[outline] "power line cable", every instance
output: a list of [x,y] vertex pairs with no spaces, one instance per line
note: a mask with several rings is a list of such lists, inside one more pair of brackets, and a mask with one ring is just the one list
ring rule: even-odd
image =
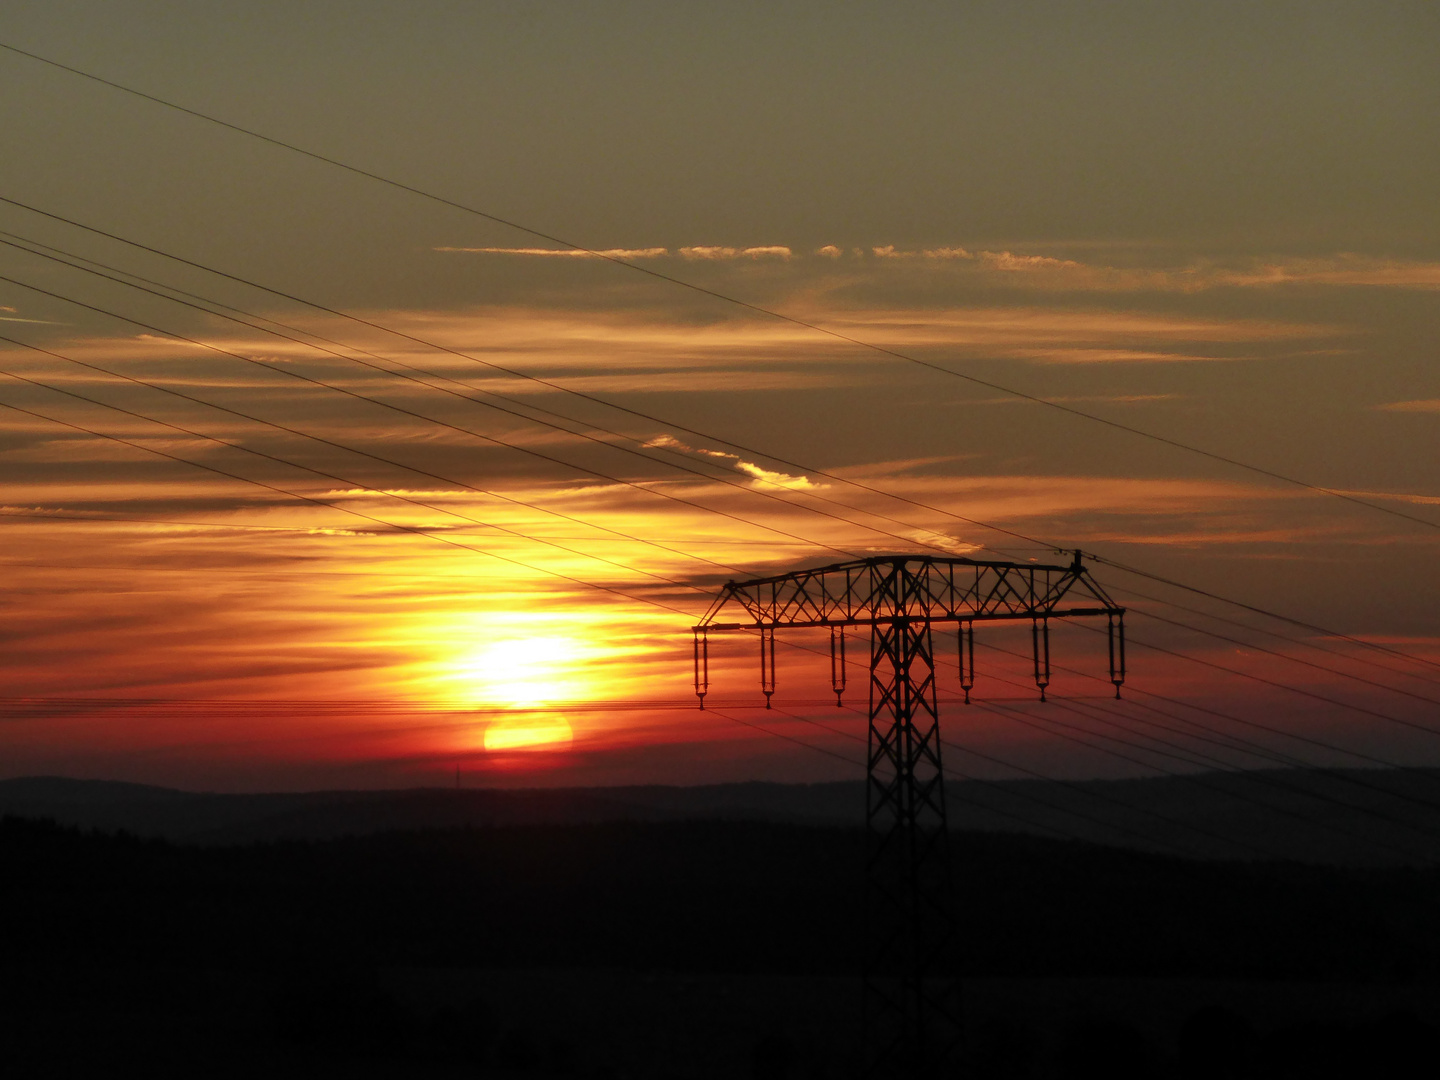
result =
[[[1250,748],[1255,752],[1280,758],[1297,767],[1321,773],[1339,781],[1391,798],[1411,803],[1429,810],[1440,809],[1440,803],[1371,784],[1349,771],[1324,767],[1288,755],[1191,719],[1181,717],[1135,699],[1136,695],[1164,702],[1176,707],[1192,710],[1217,719],[1349,757],[1375,767],[1399,774],[1414,771],[1386,759],[1262,722],[1144,689],[1131,683],[1126,688],[1133,705],[1167,718],[1234,741]],[[980,640],[980,647],[1028,661],[1030,656]],[[1058,664],[1052,664],[1055,669],[1096,681],[1109,683],[1107,679]]]
[[[116,438],[115,441],[130,445],[140,449],[144,449],[151,450],[158,453],[162,456],[189,463],[198,465],[198,463],[190,462],[186,459],[179,458],[178,455],[173,455],[165,453],[162,451],[154,451],[153,448],[144,447],[139,444],[133,443],[128,440],[120,439]],[[810,749],[813,749],[828,753],[832,756],[840,758],[842,760],[848,760],[842,755],[834,754],[833,752],[827,751],[822,748],[814,747],[801,741],[781,735],[780,737],[790,739],[788,740],[794,742],[799,745],[804,746]],[[35,413],[30,410],[18,409],[16,410],[30,415],[35,416],[43,419],[47,419],[53,422],[65,423],[62,421],[55,421],[54,418],[45,417],[41,414]],[[737,718],[727,716],[724,718],[733,720],[738,723],[744,724],[746,726],[755,728],[764,731],[765,729],[753,724],[750,724]],[[90,434],[97,435],[104,437],[115,438],[111,436],[106,436],[101,433],[94,432],[87,429],[81,428],[77,425],[64,424],[68,427],[73,427],[79,430],[85,431]],[[234,474],[225,473],[224,471],[211,468],[211,467],[202,465],[198,467],[209,469],[209,471],[219,472],[222,475],[227,475],[237,479],[247,479],[239,477]],[[261,486],[269,487],[273,490],[282,490],[273,487],[272,485],[262,485]],[[1252,850],[1256,850],[1253,845],[1245,845],[1252,848]],[[16,408],[15,406],[11,406],[7,404],[5,407]],[[23,380],[31,383],[34,380]],[[192,432],[185,432],[188,434],[197,434]],[[366,517],[370,517],[370,515],[361,515]],[[174,427],[174,425],[164,425],[167,426]],[[255,481],[247,481],[248,482],[255,483]],[[780,733],[771,733],[775,735]],[[120,410],[124,411],[128,412],[128,410]],[[297,496],[303,498],[305,496]],[[510,562],[514,560],[506,560]],[[632,599],[640,599],[636,598],[632,597]],[[353,704],[349,707],[353,708]],[[372,519],[373,520],[380,520],[378,519]],[[88,398],[83,400],[89,400]],[[136,415],[135,413],[130,415]],[[476,550],[475,548],[470,550]],[[994,709],[990,710],[994,712]],[[719,715],[725,715],[724,713]],[[342,481],[343,482],[349,482],[347,481]]]
[[1378,682],[1359,675],[1316,663],[1227,635],[1149,612],[1141,608],[1131,608],[1130,610],[1142,616],[1173,627],[1187,630],[1315,670],[1345,678],[1373,687],[1436,706],[1440,706],[1440,700],[1397,687]]
[[[921,502],[740,444],[613,403],[484,359],[470,355],[341,311],[236,276],[15,200],[0,196],[0,200],[28,211],[248,286],[406,339],[596,403],[765,458],[812,475],[822,476],[850,486],[941,514],[950,519],[994,530],[1048,549],[1057,550],[1051,543]],[[1399,650],[1377,645],[1169,579],[1087,551],[1089,557],[1112,567],[1193,592],[1246,610],[1419,663],[1440,667],[1437,663]],[[910,528],[928,529],[884,515],[875,515]],[[826,498],[830,502],[869,514],[874,513]],[[606,431],[621,438],[629,437]]]
[[[79,399],[89,401],[97,404],[105,404],[103,403],[94,402],[93,399],[86,398],[82,395],[75,394],[65,391],[59,391],[57,392],[66,393],[71,396],[81,398]],[[178,427],[174,425],[165,425],[173,429],[180,430],[184,430],[186,434],[189,434],[193,436],[197,435],[199,433],[192,432],[185,429],[178,429]],[[352,482],[345,478],[332,477],[333,479],[337,479],[339,482],[346,483],[351,483],[353,487],[353,482]],[[187,459],[181,459],[176,455],[163,454],[162,451],[162,456],[170,457],[176,460],[189,460]],[[116,440],[130,445],[139,447],[139,444],[130,443],[128,440]],[[30,410],[18,410],[20,411],[28,413],[31,415],[39,416],[42,414],[38,414],[28,411]],[[119,410],[133,416],[138,414],[133,413],[129,410]],[[23,381],[35,384],[35,380],[24,379],[21,377]],[[272,460],[276,460],[272,456],[268,455],[262,455],[268,457],[270,456]],[[234,476],[234,474],[228,474],[222,473],[222,475],[229,475]],[[52,419],[54,418],[41,417],[47,419]],[[46,387],[52,389],[57,389],[52,387]],[[92,434],[98,434],[93,432],[88,432]],[[803,743],[802,743],[799,745],[808,745]],[[218,440],[212,440],[210,441],[220,441]],[[210,471],[220,471],[218,470],[212,470]],[[46,385],[44,384],[36,384],[39,385]],[[74,425],[66,425],[69,426],[76,426]],[[222,444],[225,445],[232,445],[230,444]],[[152,448],[144,448],[147,449],[154,449]],[[80,429],[83,430],[89,430],[87,429]],[[197,464],[192,462],[191,464]],[[748,726],[754,726],[753,724]],[[207,437],[205,436],[199,436],[202,437]]]
[[[570,428],[501,406],[497,405],[490,401],[477,400],[466,394],[456,394],[452,391],[446,391],[441,387],[430,387],[453,395],[478,405],[495,409],[530,423],[534,423],[626,453],[698,476],[702,476],[713,482],[718,481],[745,493],[782,502],[789,506],[798,505],[791,501],[770,492],[743,484],[726,475],[729,470],[708,457],[698,458],[669,446],[655,444],[651,441],[643,441],[636,437],[609,429],[530,402],[524,402],[514,396],[481,387],[434,372],[428,369],[404,363],[391,357],[385,357],[372,351],[351,344],[339,342],[307,330],[224,303],[174,286],[138,275],[83,256],[12,233],[0,230],[0,236],[9,236],[14,241],[23,241],[23,243],[8,242],[8,245],[44,258],[48,258],[74,268],[94,272],[67,260],[72,259],[125,277],[197,301],[243,315],[247,318],[277,326],[294,334],[299,334],[338,348],[346,349],[387,363],[394,364],[406,370],[414,372],[490,397],[505,401],[518,408],[544,414],[569,423],[579,424],[613,438],[636,444],[639,450],[594,437],[591,433],[574,430]],[[286,293],[282,293],[246,279],[241,279],[217,270],[169,254],[155,248],[140,244],[101,230],[95,229],[26,205],[18,202],[0,197],[0,202],[8,202],[34,212],[94,233],[136,247],[137,249],[157,254],[185,265],[194,267],[223,278],[238,281],[251,287],[290,300],[307,305],[327,314],[334,314],[366,326],[377,328],[439,351],[491,367],[557,388],[563,388],[556,384],[547,382],[475,357],[463,352],[385,327],[378,323],[334,310]],[[926,532],[936,531],[927,526],[923,526],[869,509],[824,496],[813,491],[786,487],[792,496],[797,496],[860,513],[899,525],[909,529],[916,529]],[[835,514],[824,514],[807,505],[799,504],[801,508],[857,526],[875,531],[906,543],[916,543],[939,550],[948,550],[941,545],[937,545],[911,537],[902,536],[869,526]],[[765,452],[729,443],[725,443],[755,456],[773,459]],[[676,458],[686,464],[680,465],[654,454],[644,453],[646,449],[652,449],[671,457]],[[242,320],[231,320],[238,321],[243,325],[269,333],[276,333],[266,327]],[[311,348],[319,348],[310,342],[303,342],[286,334],[276,335],[306,345]],[[340,358],[353,361],[353,357],[333,352],[329,349],[318,350]],[[200,308],[210,314],[225,318],[230,317],[209,308]],[[656,422],[682,430],[688,430],[657,418]],[[695,465],[705,465],[711,472],[701,472]],[[1050,550],[1052,546],[1037,542],[1037,546]],[[97,275],[113,281],[119,280],[104,274]],[[873,490],[881,494],[885,493],[862,485],[867,490]],[[588,399],[598,401],[601,399],[580,395]],[[176,297],[166,296],[173,301]],[[422,381],[421,385],[431,385]],[[725,442],[717,438],[713,441]],[[789,467],[802,467],[795,464]],[[153,291],[145,288],[146,293]],[[55,254],[46,255],[47,251]],[[952,517],[948,512],[941,512]],[[127,281],[121,284],[132,284]],[[1,239],[0,243],[7,243]]]
[[1332,497],[1438,531],[1440,523],[1215,452],[1004,385],[928,361],[841,332],[606,253],[397,180],[118,83],[0,41],[0,48],[133,96],[448,207],[714,299],[884,355],[1123,432],[1278,481]]
[[[693,614],[667,604],[641,597],[607,586],[586,581],[468,545],[462,544],[421,529],[392,523],[337,504],[302,495],[259,481],[254,480],[118,437],[73,424],[1,401],[0,406],[97,437],[107,439],[234,479],[357,516],[404,531],[420,535],[570,581],[582,585],[607,591],[642,603],[646,603],[693,618]],[[55,387],[6,371],[0,372],[15,380],[39,386],[75,398],[194,437],[203,439],[312,472],[317,471],[286,459],[226,442],[195,431],[130,410]],[[682,586],[698,593],[705,591],[691,584]],[[348,479],[331,477],[342,483],[356,484]],[[796,643],[786,642],[800,649],[806,648]],[[530,539],[526,534],[516,533],[523,538]]]
[[1283,683],[1253,673],[1230,667],[1185,653],[1180,653],[1129,635],[1126,641],[1147,649],[1253,681],[1284,691],[1360,714],[1389,722],[1431,735],[1440,735],[1440,731],[1426,725],[1308,690]]
[[[750,521],[739,516],[661,491],[649,486],[568,462],[534,449],[504,442],[492,436],[353,391],[278,365],[272,364],[96,306],[8,276],[0,275],[0,280],[151,331],[276,373],[417,419],[489,442],[519,450],[531,456],[697,509],[782,535],[808,545],[821,547],[854,558],[855,553],[796,535],[775,527]],[[423,470],[333,442],[335,446],[444,482],[479,489]]]
[[[1349,498],[1349,501],[1358,502],[1364,505],[1370,506],[1371,508],[1378,509],[1384,512],[1395,514],[1399,516],[1425,524],[1431,525],[1433,527],[1435,523],[1429,522],[1423,519],[1415,518],[1409,515],[1405,515],[1385,507],[1352,498],[1346,496],[1342,493],[1335,492],[1328,489],[1319,488],[1312,485],[1307,485],[1300,481],[1292,480],[1291,478],[1280,476],[1277,474],[1267,473],[1275,478],[1287,481],[1293,483],[1299,483],[1303,486],[1311,487],[1315,490],[1320,491],[1343,498]],[[1084,416],[1090,419],[1099,421],[1103,423],[1108,423],[1112,426],[1119,427],[1150,438],[1156,438],[1164,442],[1171,442],[1172,445],[1182,445],[1166,439],[1133,429],[1125,425],[1119,425],[1114,423],[1081,411],[1067,408],[1064,411],[1075,413],[1077,415]],[[1231,464],[1237,464],[1245,468],[1250,468],[1254,469],[1255,467],[1246,465],[1243,463],[1236,462],[1231,459],[1220,457],[1217,455],[1209,454],[1206,456],[1216,457],[1217,460],[1225,461]],[[971,378],[952,371],[949,369],[942,368],[937,365],[925,365],[933,367],[937,370],[946,372],[951,374],[958,375],[963,378]],[[842,335],[834,334],[834,332],[826,331],[822,328],[817,326],[811,326],[808,324],[801,323],[801,325],[806,325],[813,329],[823,332],[828,332],[835,336],[844,338],[846,336]],[[975,380],[972,378],[972,381],[976,381],[980,382],[984,385],[990,385],[994,388],[1017,394],[1019,392],[1009,391],[1002,387],[994,386],[994,384],[983,383],[983,380]],[[910,360],[917,363],[925,363],[912,358],[906,357],[897,353],[891,353],[891,355],[895,355],[897,358]],[[657,275],[656,276],[666,277],[667,280],[671,280],[678,284],[686,285],[689,284],[677,279],[672,279],[665,275]],[[647,268],[635,266],[633,264],[623,263],[623,265],[629,265],[634,269],[638,269],[644,272],[652,272],[645,269]],[[1031,398],[1038,403],[1049,404],[1058,406],[1058,403],[1045,401],[1042,399],[1035,399]],[[862,342],[857,339],[850,339],[846,338],[846,340],[852,340],[855,344],[866,345],[867,347],[876,348],[873,346],[868,346],[868,343]],[[768,314],[775,315],[776,317],[785,318],[785,316],[781,316],[773,312],[765,312]],[[86,74],[75,69],[66,68],[79,74]],[[1187,449],[1196,450],[1194,447],[1183,447]],[[765,309],[756,308],[757,311],[765,311]],[[118,86],[118,84],[108,83],[106,84],[110,85]],[[1018,396],[1026,397],[1028,395],[1019,394]],[[48,63],[54,63],[51,61],[44,61]],[[1207,453],[1204,451],[1196,451],[1202,453]],[[194,113],[192,110],[184,110],[187,111]],[[9,46],[3,46],[7,48],[13,48]],[[121,89],[127,89],[129,88],[119,87]],[[212,119],[214,118],[204,117],[206,119]],[[621,260],[611,260],[614,261],[621,262]],[[792,321],[799,322],[799,320],[790,320]],[[1257,470],[1256,471],[1264,472],[1264,470]],[[196,113],[193,115],[204,115]],[[291,149],[296,149],[298,148],[291,147]],[[26,55],[35,55],[26,53]],[[160,100],[152,98],[151,100]],[[234,127],[234,125],[226,125],[229,126]],[[237,128],[236,130],[245,130]],[[409,189],[413,191],[418,189]],[[721,297],[723,299],[727,299],[729,298]],[[889,350],[880,350],[884,352]],[[17,52],[21,50],[13,50]],[[37,57],[37,59],[45,59]],[[56,65],[60,67],[64,65]],[[141,95],[145,97],[149,95]],[[272,142],[276,140],[268,140]],[[370,176],[374,174],[366,174]],[[471,211],[475,213],[479,211]],[[289,145],[287,144],[279,144],[282,145]],[[718,296],[720,294],[713,294]]]
[[[969,379],[991,388],[1043,404],[1114,427],[1199,453],[1233,465],[1253,470],[1262,474],[1333,496],[1415,522],[1435,527],[1440,527],[1432,522],[1340,492],[1310,484],[1219,455],[1188,446],[1167,438],[1138,430],[1059,403],[1038,398],[944,368],[939,365],[933,365],[891,350],[886,349],[768,309],[753,305],[643,266],[628,262],[566,241],[520,224],[432,194],[415,187],[391,179],[259,133],[131,88],[25,50],[0,42],[0,47],[38,61],[107,86],[235,131],[309,157],[408,192],[499,223],[578,251],[582,251],[594,256],[663,280],[712,296],[723,301],[736,304],[769,316],[780,319],[901,359],[921,364],[957,377]],[[1397,650],[1384,649],[1399,655],[1436,666],[1433,661],[1422,660]],[[1008,530],[1000,530],[1010,535],[1036,543],[1034,538]],[[962,518],[949,512],[940,511],[953,518],[984,526],[982,522]],[[580,395],[611,407],[618,407],[591,395]],[[1111,563],[1117,567],[1139,573],[1145,572]],[[7,198],[12,204],[30,209],[35,209]],[[705,437],[712,437],[689,429],[680,428]],[[575,393],[559,384],[547,384]],[[1244,604],[1239,605],[1254,610],[1261,610]],[[794,463],[790,463],[792,467],[806,468]],[[811,473],[819,474],[819,470],[810,469]],[[1370,643],[1366,643],[1368,647],[1377,647]],[[635,415],[643,415],[627,409]],[[772,456],[771,460],[783,460]],[[836,477],[846,483],[852,482]],[[1267,615],[1275,614],[1261,611]],[[42,214],[47,212],[35,210]],[[658,418],[646,417],[653,420]]]
[[[348,507],[299,493],[175,455],[159,449],[53,417],[0,400],[1,407],[93,436],[105,439],[242,482],[261,487],[276,493],[335,510],[379,524],[391,529],[426,537],[441,543],[487,556],[521,568],[561,579],[583,587],[596,589],[636,602],[665,609],[690,619],[695,615],[667,603],[635,595],[616,587],[582,580],[561,572],[533,565],[511,557],[459,542],[420,528],[388,521]],[[198,433],[185,432],[195,437],[206,438]],[[177,430],[185,430],[164,424]]]
[[[778,502],[790,508],[798,508],[909,544],[917,544],[937,550],[949,552],[947,548],[926,541],[900,535],[802,503],[798,504],[777,494],[741,483],[727,476],[716,475],[711,472],[703,472],[693,466],[694,459],[684,455],[675,455],[688,464],[681,465],[652,454],[600,438],[583,431],[577,431],[559,424],[528,415],[506,407],[453,390],[376,365],[293,336],[300,334],[389,363],[408,371],[413,372],[489,396],[511,401],[509,396],[478,388],[471,385],[389,357],[384,357],[353,345],[346,345],[323,338],[308,331],[289,326],[276,320],[265,318],[227,304],[136,275],[100,262],[69,253],[57,248],[20,237],[25,243],[0,238],[0,244],[24,251],[28,253],[137,290],[241,325],[267,333],[331,356],[434,390],[486,408],[493,409],[526,422],[540,425],[607,448],[625,453],[714,482],[718,482],[747,494]],[[871,516],[895,522],[904,526],[928,531],[932,530],[834,500],[806,491],[795,491],[795,494],[852,510]],[[477,436],[524,453],[532,453],[526,448],[497,437],[487,436]],[[523,407],[546,413],[574,423],[585,423],[560,413],[527,404]],[[604,434],[629,441],[639,443],[636,439],[607,429],[599,428]],[[293,333],[284,333],[259,324],[263,320]],[[247,317],[242,319],[212,309],[217,307],[238,313]],[[0,230],[0,237],[8,236],[13,238],[17,235]],[[163,293],[145,285],[153,285],[168,292]],[[560,460],[544,455],[538,455],[554,462]],[[572,468],[582,468],[567,462]],[[90,263],[89,268],[79,263]],[[116,274],[133,280],[124,280]],[[190,300],[178,298],[190,296]],[[176,293],[180,296],[173,296],[168,293]],[[614,479],[602,474],[605,479]],[[593,470],[582,470],[595,474]],[[725,567],[737,571],[739,568]],[[204,303],[195,303],[190,301],[200,301]],[[252,322],[246,319],[258,320]],[[655,447],[664,450],[668,448]],[[753,526],[757,523],[750,521]]]
[[[556,548],[565,552],[605,563],[613,567],[653,578],[678,587],[704,592],[691,584],[552,541],[536,541],[533,536],[508,527],[485,521],[446,507],[439,506],[408,496],[378,488],[335,474],[204,433],[169,424],[137,412],[0,368],[0,375],[91,404],[114,410],[130,416],[166,426],[194,437],[308,472],[319,477],[411,505],[449,515],[469,523]],[[243,413],[130,377],[116,374],[117,378],[147,386],[289,433],[317,439],[329,445],[340,446],[285,426],[258,419]],[[63,360],[71,358],[32,346],[26,346],[38,352]],[[0,335],[0,340],[25,345],[14,339]],[[98,367],[77,360],[72,362],[103,371]]]
[[[1130,596],[1246,630],[1314,650],[1329,656],[1339,657],[1348,661],[1435,685],[1440,685],[1440,680],[1425,675],[1384,664],[1367,656],[1361,656],[1325,647],[1305,637],[1295,637],[1238,620],[1125,587],[1109,584],[1106,591]],[[1338,669],[1326,668],[1336,674],[1350,676]],[[1196,632],[1207,633],[1211,631],[1195,627]]]
[[[1326,798],[1316,793],[1307,793],[1290,785],[1274,783],[1264,774],[1248,774],[1235,769],[1230,763],[1155,736],[1144,736],[1179,753],[1161,750],[1127,739],[1086,730],[1048,716],[1043,721],[1092,738],[1098,738],[1204,768],[1219,766],[1220,771],[1236,775],[1246,775],[1263,786],[1278,787],[1286,792],[1310,794],[1312,798],[1354,811],[1363,809],[1342,801]],[[1138,765],[1146,766],[1174,779],[1199,786],[1251,804],[1267,811],[1298,819],[1317,827],[1333,827],[1308,816],[1249,797],[1237,791],[1223,791],[1207,781],[1207,774],[1200,775],[1177,773],[1151,765],[1092,744],[1076,735],[1072,740]],[[1130,728],[1110,716],[1122,715],[1107,704],[1069,702],[1051,696],[1055,706],[1062,710],[1133,734]],[[1375,811],[1372,815],[1391,825],[1397,825],[1433,839],[1440,836],[1440,831]],[[1011,706],[997,705],[1020,723],[1043,730],[1042,719],[1031,714],[1024,720]],[[1409,857],[1415,855],[1385,842],[1361,837],[1338,826],[1333,826],[1336,830],[1356,839],[1379,843]],[[996,676],[1001,681],[1017,686],[1021,684]],[[1122,716],[1128,722],[1134,719]]]
[[[1292,795],[1297,795],[1353,812],[1359,812],[1423,835],[1432,840],[1440,837],[1440,830],[1392,816],[1289,784],[1265,771],[1240,770],[1213,756],[1185,748],[1166,740],[1149,735],[1145,737],[1179,749],[1201,761],[1206,761],[1221,767],[1205,775],[1229,775],[1241,777],[1248,781]],[[1175,730],[1138,718],[1126,716],[1111,708],[1092,702],[1056,701],[1067,711],[1119,730],[1133,732],[1129,724],[1137,723],[1178,734]],[[1313,826],[1330,829],[1366,843],[1377,843],[1413,858],[1416,852],[1404,850],[1384,840],[1361,836],[1336,823],[1320,821],[1310,816],[1234,792],[1221,792],[1266,810],[1302,821]]]
[[1307,630],[1427,666],[1440,668],[1440,662],[1350,635],[1266,609],[1129,565],[1086,550],[1084,555],[1097,563],[1185,591]]

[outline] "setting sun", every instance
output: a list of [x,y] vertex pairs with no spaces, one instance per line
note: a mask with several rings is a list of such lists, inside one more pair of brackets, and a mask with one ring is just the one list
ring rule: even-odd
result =
[[536,636],[495,641],[481,646],[461,659],[456,675],[466,684],[468,696],[476,700],[519,707],[531,707],[583,697],[588,681],[585,675],[583,649],[574,639],[555,636]]

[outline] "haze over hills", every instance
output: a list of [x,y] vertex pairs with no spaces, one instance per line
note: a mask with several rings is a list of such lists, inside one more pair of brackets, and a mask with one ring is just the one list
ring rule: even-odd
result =
[[[955,830],[1060,836],[1115,846],[1209,859],[1280,859],[1349,866],[1420,865],[1440,862],[1440,770],[1299,770],[1214,773],[1132,780],[953,782],[947,787],[950,821]],[[425,789],[244,794],[199,793],[121,782],[29,776],[0,782],[0,814],[205,845],[335,837],[432,828],[651,821],[723,820],[840,826],[863,824],[865,787],[860,781],[803,785],[753,782],[689,787],[659,786],[545,789]]]

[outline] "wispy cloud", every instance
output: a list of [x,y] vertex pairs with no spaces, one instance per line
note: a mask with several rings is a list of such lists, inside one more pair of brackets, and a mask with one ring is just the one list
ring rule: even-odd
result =
[[1396,412],[1433,413],[1440,413],[1440,399],[1418,399],[1383,404],[1376,406],[1378,410]]
[[794,254],[790,247],[778,245],[767,245],[742,248],[719,246],[692,246],[679,249],[680,256],[688,260],[709,260],[766,259],[790,260]]
[[517,248],[505,247],[468,247],[438,246],[432,249],[438,252],[569,258],[655,259],[669,256],[669,249],[662,247],[634,248],[617,248],[598,250],[567,248],[560,249],[528,247]]
[[[600,258],[633,260],[640,259],[658,259],[672,257],[670,249],[665,247],[619,248],[591,250],[576,248],[435,246],[432,250],[443,253],[481,254],[545,258],[584,259]],[[689,261],[772,260],[788,261],[796,255],[791,248],[783,245],[764,245],[741,247],[710,245],[683,246],[672,254]]]
[[1415,493],[1386,491],[1360,490],[1349,490],[1336,488],[1337,492],[1344,495],[1369,500],[1391,501],[1414,505],[1440,505],[1440,495],[1427,495]]
[[1033,251],[997,250],[948,245],[910,249],[891,244],[847,249],[829,243],[805,255],[786,245],[688,245],[673,249],[662,247],[611,248],[600,251],[533,247],[434,247],[439,252],[574,259],[603,257],[630,260],[678,258],[693,262],[773,261],[804,263],[808,258],[834,264],[904,267],[979,274],[998,274],[1008,285],[1054,291],[1157,292],[1191,293],[1224,288],[1256,289],[1296,286],[1363,287],[1407,289],[1440,289],[1440,262],[1345,253],[1319,257],[1241,257],[1225,261],[1204,260],[1177,266],[1120,266],[1081,261]]
[[879,260],[922,260],[934,262],[946,262],[963,261],[977,263],[998,270],[1012,272],[1082,269],[1082,264],[1071,260],[1060,259],[1049,256],[1016,254],[1010,251],[972,251],[963,247],[953,246],[911,250],[898,249],[893,245],[872,247],[871,254]]
[[1056,348],[1016,349],[1009,351],[1012,356],[1048,363],[1087,364],[1176,362],[1233,360],[1238,358],[1180,352],[1115,348],[1057,347]]
[[652,449],[668,449],[733,462],[734,469],[752,478],[757,488],[766,489],[803,491],[821,489],[827,485],[814,483],[807,476],[786,474],[782,471],[770,470],[732,453],[692,447],[668,434],[662,434],[645,442],[644,447]]

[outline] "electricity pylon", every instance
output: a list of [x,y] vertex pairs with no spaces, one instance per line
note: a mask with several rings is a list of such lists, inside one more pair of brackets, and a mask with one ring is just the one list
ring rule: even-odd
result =
[[[830,628],[832,687],[839,703],[845,688],[845,628],[870,627],[869,702],[866,815],[868,842],[865,891],[864,1024],[868,1076],[896,1076],[951,1062],[958,1054],[960,1023],[946,813],[936,692],[935,624],[958,625],[959,673],[967,704],[974,681],[974,623],[1030,620],[1035,680],[1043,701],[1050,674],[1049,620],[1103,615],[1109,628],[1110,676],[1118,697],[1125,674],[1123,613],[1084,569],[1079,551],[1069,565],[1052,565],[924,556],[881,556],[726,585],[694,630],[695,687],[702,709],[708,686],[708,634],[721,631],[759,631],[762,688],[768,708],[775,689],[774,636],[778,628]],[[744,612],[742,621],[719,621],[737,605]]]

